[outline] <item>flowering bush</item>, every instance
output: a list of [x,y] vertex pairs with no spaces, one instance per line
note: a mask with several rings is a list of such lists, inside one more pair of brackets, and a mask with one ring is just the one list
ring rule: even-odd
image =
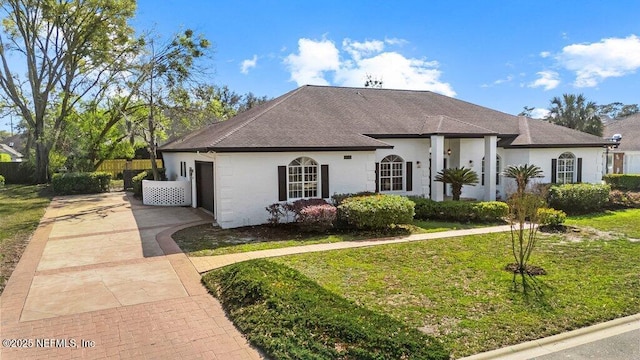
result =
[[326,203],[322,205],[313,205],[307,206],[301,209],[297,217],[297,222],[304,226],[303,228],[316,231],[325,231],[331,228],[337,217],[337,208],[334,206]]

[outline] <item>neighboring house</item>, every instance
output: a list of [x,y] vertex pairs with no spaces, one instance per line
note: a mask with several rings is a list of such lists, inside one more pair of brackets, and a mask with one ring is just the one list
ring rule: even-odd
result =
[[607,173],[628,174],[640,174],[640,114],[635,114],[623,118],[607,122],[604,128],[604,136],[610,139],[616,135],[622,135],[621,140],[617,148],[612,147],[607,151],[608,159],[604,162],[608,164],[608,169]]
[[429,197],[436,200],[443,200],[449,193],[448,187],[434,180],[438,171],[451,167],[472,167],[483,179],[476,187],[464,186],[462,197],[492,200],[516,189],[514,183],[499,175],[506,165],[533,163],[542,168],[545,176],[540,182],[600,182],[602,173],[602,157],[605,141],[598,137],[538,120],[514,116],[428,91],[419,91],[313,86],[303,86],[264,104],[246,111],[227,121],[213,124],[180,138],[161,147],[169,179],[190,178],[192,182],[194,205],[210,210],[222,228],[265,223],[267,218],[266,206],[278,202],[309,198],[330,198],[333,194],[364,191]]
[[23,157],[23,155],[19,152],[15,150],[10,146],[6,144],[0,143],[0,153],[8,154],[10,156],[11,162],[21,162]]

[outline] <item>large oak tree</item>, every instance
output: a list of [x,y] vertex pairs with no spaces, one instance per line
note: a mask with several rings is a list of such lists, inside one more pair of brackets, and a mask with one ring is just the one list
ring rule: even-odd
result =
[[16,108],[27,124],[35,149],[36,181],[43,182],[48,178],[49,152],[57,146],[65,129],[67,118],[80,100],[108,90],[110,80],[127,70],[126,65],[137,48],[137,43],[132,40],[133,30],[127,22],[135,14],[135,0],[1,0],[0,5],[4,14],[0,42],[0,94],[6,102]]

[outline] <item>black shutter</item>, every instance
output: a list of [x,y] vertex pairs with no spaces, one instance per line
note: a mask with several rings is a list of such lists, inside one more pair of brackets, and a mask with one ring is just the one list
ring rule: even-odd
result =
[[327,165],[321,165],[321,197],[324,199],[329,198],[329,166]]
[[582,158],[578,158],[577,161],[577,172],[576,181],[577,183],[581,183],[582,181]]
[[551,183],[556,183],[557,181],[557,159],[552,159],[551,168]]
[[278,199],[280,201],[286,201],[287,199],[287,178],[286,180],[287,173],[286,169],[287,170],[286,166],[278,166],[278,194],[279,192]]
[[379,163],[376,162],[375,165],[375,192],[378,193],[379,191]]
[[407,162],[406,165],[407,169],[406,170],[406,191],[412,191],[412,177],[413,179],[412,170],[412,162]]

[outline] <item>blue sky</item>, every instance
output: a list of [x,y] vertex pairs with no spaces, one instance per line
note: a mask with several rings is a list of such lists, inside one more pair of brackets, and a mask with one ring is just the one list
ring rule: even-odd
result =
[[382,80],[385,88],[430,90],[508,113],[517,114],[525,105],[538,108],[535,114],[541,115],[552,97],[568,93],[582,93],[590,100],[603,104],[618,101],[629,104],[640,103],[640,20],[640,2],[636,1],[277,1],[267,1],[143,0],[138,2],[138,13],[131,23],[138,31],[153,29],[166,38],[185,28],[193,29],[213,42],[215,51],[210,66],[213,70],[210,81],[218,85],[227,85],[236,92],[276,97],[303,84],[325,84],[341,86],[363,86],[366,73]]

